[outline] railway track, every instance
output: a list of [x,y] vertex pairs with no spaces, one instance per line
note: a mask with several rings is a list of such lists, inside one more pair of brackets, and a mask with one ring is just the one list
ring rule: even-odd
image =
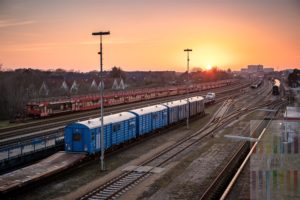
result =
[[[53,136],[58,137],[64,137],[64,130],[65,124],[62,125],[58,127],[52,128],[48,130],[35,132],[27,134],[22,135],[21,137],[17,135],[17,136],[4,139],[0,140],[0,148],[6,148],[14,146],[15,144],[24,143],[30,143],[33,139],[38,138],[48,138]],[[227,99],[229,97],[227,96],[223,96],[225,97],[218,98],[215,103],[220,103]]]
[[[249,141],[244,141],[239,147],[233,154],[227,163],[217,172],[215,173],[217,174],[211,183],[205,190],[200,198],[201,200],[208,199],[225,199],[226,194],[227,196],[228,191],[227,190],[225,195],[223,193],[226,188],[237,170],[248,153],[250,149],[251,146]],[[259,137],[259,134],[265,130],[271,122],[273,120],[268,120],[270,119],[270,115],[274,115],[274,113],[269,113],[264,116],[264,120],[263,120],[257,125],[256,126],[250,135],[250,137],[255,138]],[[271,105],[272,109],[276,109],[278,113],[278,111],[279,107],[284,103],[280,101],[272,104]]]
[[[32,127],[27,127],[23,129],[25,130],[20,129],[18,130],[5,132],[0,134],[0,146],[9,145],[20,142],[23,142],[30,139],[38,137],[50,135],[54,134],[59,135],[63,135],[64,128],[67,123],[70,123],[75,121],[87,119],[99,116],[99,114],[93,114],[88,116],[65,120],[58,122],[56,121],[60,119],[55,119],[56,122],[51,123],[44,125],[39,125]],[[113,107],[107,108],[105,114],[114,112],[114,113],[128,110],[129,107],[135,106],[139,106],[152,105],[162,101],[162,99],[157,99],[145,102],[140,102],[136,104],[129,104]],[[227,90],[219,91],[218,93],[219,95],[229,93],[249,86],[249,82],[244,84],[237,87],[230,88],[226,88]],[[175,100],[186,97],[186,95],[181,96],[170,97],[163,100],[168,101]],[[223,101],[226,97],[226,96],[218,99],[217,101]],[[98,113],[98,111],[93,111],[93,113]],[[191,94],[188,96],[192,96],[196,94]],[[203,95],[202,93],[197,95]]]
[[[242,174],[242,172],[245,168],[249,161],[256,147],[260,141],[265,132],[266,128],[260,133],[261,134],[257,137],[257,141],[251,146],[251,148],[248,153],[243,160],[236,171],[236,173],[232,176],[228,182],[223,188],[227,188],[223,190],[222,195],[220,195],[220,199],[223,200],[225,200],[230,194],[238,179]],[[267,126],[271,125],[272,119],[268,122]],[[284,104],[280,106],[282,107]],[[245,197],[248,198],[250,197]],[[280,110],[280,107],[279,108]],[[275,115],[276,117],[276,114]]]
[[[189,137],[183,138],[178,142],[162,151],[150,159],[140,164],[135,168],[116,177],[85,195],[79,199],[114,199],[120,197],[124,193],[133,187],[141,181],[149,176],[156,170],[158,170],[165,166],[171,159],[175,157],[182,152],[189,149],[192,146],[198,143],[211,134],[215,131],[222,127],[233,120],[238,116],[244,115],[246,112],[250,112],[256,109],[267,106],[273,103],[265,103],[251,108],[249,107],[243,110],[234,111],[227,115],[225,115],[226,112],[219,110],[215,116],[210,121],[206,126],[192,134]],[[226,100],[221,108],[226,106],[229,107],[232,105],[233,100],[230,98]],[[218,119],[214,118],[218,115]]]
[[186,139],[180,140],[175,144],[167,148],[158,154],[146,161],[140,164],[139,166],[145,166],[149,168],[145,171],[138,171],[138,167],[131,171],[122,173],[120,176],[114,178],[108,182],[92,191],[84,196],[80,198],[81,200],[90,199],[112,199],[118,197],[124,193],[144,179],[150,176],[152,170],[159,167],[162,167],[164,163],[165,163],[171,159],[176,155],[186,149],[193,144],[191,139],[198,134],[194,134]]
[[[16,133],[16,131],[21,131],[23,134],[27,132],[32,131],[34,126],[35,127],[40,128],[40,127],[45,125],[46,124],[57,123],[58,121],[62,121],[67,122],[71,120],[69,119],[76,120],[82,120],[90,118],[94,116],[98,116],[100,112],[96,109],[97,110],[92,110],[73,113],[67,113],[69,114],[54,117],[50,117],[46,119],[40,119],[30,122],[10,127],[2,128],[0,128],[0,139],[5,135],[9,135],[9,133]],[[157,102],[162,101],[160,100],[171,101],[180,98],[185,98],[187,94],[184,94],[180,95],[165,97],[161,97],[153,99],[146,100],[138,102],[134,102],[120,105],[115,105],[110,107],[106,107],[107,113],[114,112],[115,108],[120,109],[124,108],[123,109],[127,108],[132,105],[137,106],[142,106],[150,104],[154,104]],[[234,89],[237,89],[245,87],[251,84],[249,83],[245,83],[241,85],[236,84],[225,87],[211,89],[211,91],[214,91],[220,94],[225,93]],[[192,93],[188,96],[192,96],[192,94],[197,94],[202,95],[206,94],[206,90],[196,92]],[[230,89],[228,90],[225,89]]]
[[[93,110],[84,111],[65,113],[67,114],[62,115],[49,117],[45,119],[38,119],[27,123],[5,128],[0,128],[0,134],[3,133],[7,133],[15,131],[21,128],[24,132],[27,128],[29,128],[33,126],[37,126],[42,125],[46,123],[48,124],[57,122],[59,120],[64,121],[62,120],[67,120],[71,118],[75,118],[74,119],[78,117],[94,115],[98,114],[99,116],[99,112],[95,109]],[[122,108],[123,107],[128,107],[128,105],[133,105],[133,104],[137,106],[147,105],[147,104],[152,102],[156,102],[163,99],[166,99],[166,101],[170,101],[174,99],[178,98],[178,96],[186,96],[186,94],[181,94],[183,95],[178,95],[166,97],[159,97],[154,99],[150,99],[142,101],[133,102],[120,105],[115,105],[105,108],[108,109],[118,107]],[[217,92],[222,92],[224,89],[224,87],[219,87],[221,88],[216,88],[210,90]],[[235,84],[225,87],[226,88],[235,88],[240,84],[236,83]],[[190,93],[192,94],[199,93],[204,94],[208,90],[206,89],[201,91]],[[248,86],[251,83],[247,83]]]

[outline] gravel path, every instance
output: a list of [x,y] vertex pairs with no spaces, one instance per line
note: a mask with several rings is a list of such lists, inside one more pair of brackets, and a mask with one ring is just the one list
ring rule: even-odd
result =
[[[206,149],[204,153],[200,154],[198,158],[194,159],[185,169],[180,175],[178,173],[177,175],[168,186],[154,193],[149,199],[155,200],[158,199],[199,199],[203,191],[206,187],[208,182],[210,182],[212,177],[214,177],[214,172],[219,169],[220,163],[224,162],[230,153],[230,151],[224,151],[224,149],[229,150],[229,148],[233,150],[234,146],[230,144],[218,143],[220,144],[213,144],[207,151]],[[146,196],[145,199],[149,197]],[[197,151],[201,151],[200,149]]]

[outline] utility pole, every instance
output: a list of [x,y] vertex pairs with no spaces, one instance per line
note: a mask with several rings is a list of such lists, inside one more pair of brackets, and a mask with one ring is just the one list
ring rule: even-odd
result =
[[189,58],[189,53],[193,50],[191,49],[184,49],[185,52],[187,52],[187,87],[186,85],[187,89],[187,101],[188,105],[187,110],[187,122],[186,120],[187,125],[187,129],[189,129],[189,105],[190,107],[189,102],[189,96],[188,98],[189,90],[189,63],[190,59]]
[[105,170],[104,163],[104,150],[105,152],[104,143],[104,129],[103,112],[104,114],[103,105],[103,93],[104,89],[103,74],[103,61],[102,56],[103,58],[102,40],[102,36],[105,35],[110,35],[110,32],[108,31],[104,31],[106,32],[93,32],[92,35],[96,36],[100,36],[100,50],[98,53],[100,56],[100,85],[101,83],[100,92],[100,109],[101,125],[100,140],[101,154],[100,158],[101,164],[101,170],[103,171]]

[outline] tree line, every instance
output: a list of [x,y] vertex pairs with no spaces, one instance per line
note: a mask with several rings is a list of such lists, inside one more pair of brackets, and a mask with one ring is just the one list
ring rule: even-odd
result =
[[[69,71],[62,69],[44,71],[30,68],[25,69],[7,70],[5,71],[0,69],[0,120],[13,119],[17,116],[22,116],[25,112],[26,104],[30,101],[34,100],[38,101],[44,98],[62,97],[61,96],[69,97],[73,95],[83,95],[97,93],[100,91],[96,88],[100,84],[99,71],[84,72],[77,72],[73,70]],[[125,72],[119,67],[114,66],[110,71],[104,71],[103,74],[104,78],[105,92],[110,91],[113,84],[114,80],[121,80],[127,85],[126,89],[131,89],[145,87],[160,87],[170,85],[179,85],[187,82],[187,73],[177,73],[174,71],[141,71]],[[231,76],[229,72],[214,68],[210,71],[194,70],[189,74],[191,83],[195,83],[211,81],[230,78]],[[61,87],[65,84],[67,88]]]

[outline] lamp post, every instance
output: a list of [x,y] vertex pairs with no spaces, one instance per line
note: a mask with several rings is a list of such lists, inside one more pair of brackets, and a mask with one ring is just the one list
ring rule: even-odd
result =
[[101,154],[100,158],[101,164],[101,169],[103,172],[104,168],[104,131],[103,112],[104,114],[103,107],[103,93],[104,89],[103,76],[103,62],[102,58],[103,54],[102,45],[102,36],[105,35],[110,35],[110,32],[108,31],[104,31],[106,32],[93,32],[92,35],[95,36],[100,36],[100,50],[98,53],[100,56],[100,85],[101,83],[100,92],[100,103],[101,127],[100,138]]
[[187,125],[187,129],[189,129],[189,96],[188,98],[189,91],[189,63],[190,59],[189,58],[189,53],[193,50],[191,49],[184,49],[185,52],[187,52],[187,100],[188,106],[187,110],[188,108],[187,115],[187,122],[186,120]]

